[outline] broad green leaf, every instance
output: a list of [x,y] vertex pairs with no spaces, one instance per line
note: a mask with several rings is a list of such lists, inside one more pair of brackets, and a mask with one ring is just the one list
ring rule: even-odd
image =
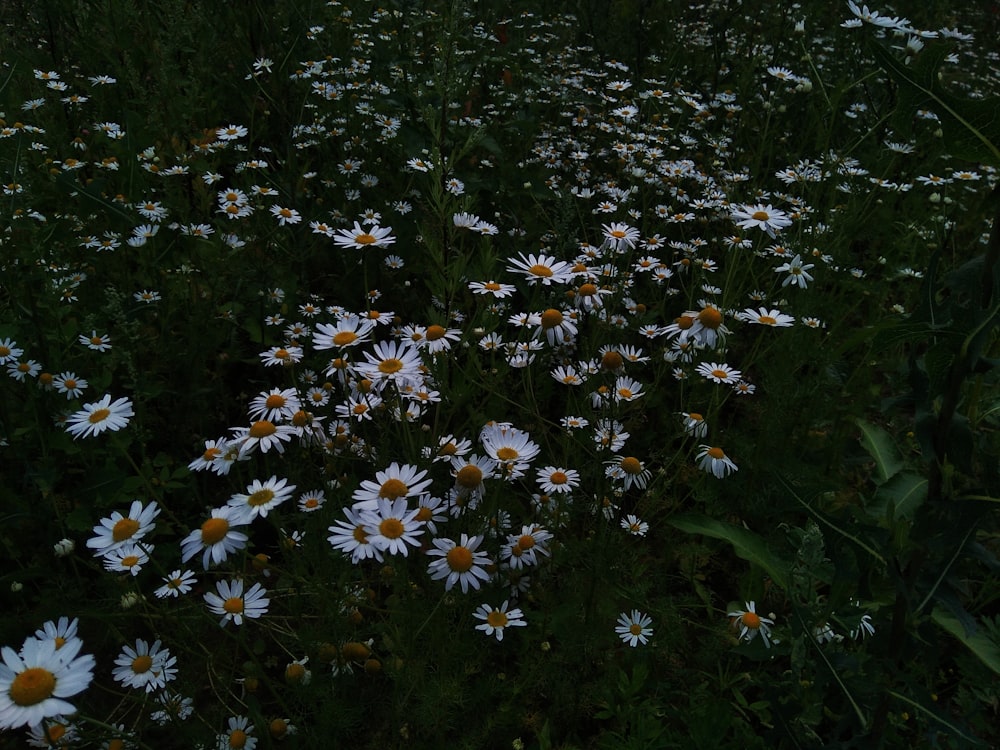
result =
[[768,549],[767,543],[758,535],[748,530],[704,516],[694,515],[686,515],[671,520],[670,524],[683,531],[693,534],[699,534],[730,542],[738,556],[761,567],[780,587],[785,588],[787,581],[787,564]]
[[896,475],[879,488],[876,494],[877,499],[887,501],[892,506],[892,518],[897,519],[902,518],[908,520],[912,519],[914,513],[924,501],[927,495],[928,481],[925,477],[909,472],[905,472]]
[[899,472],[903,467],[903,462],[898,450],[887,432],[881,428],[858,418],[856,422],[862,433],[861,440],[862,445],[875,462],[877,475],[874,480],[877,485],[882,485]]
[[940,607],[936,607],[932,613],[932,619],[941,627],[960,641],[974,653],[984,665],[996,673],[1000,675],[1000,646],[986,635],[981,628],[971,635],[967,635],[963,626],[955,616]]
[[938,115],[945,147],[956,158],[1000,167],[1000,98],[972,99],[958,97],[945,90],[940,81],[938,69],[953,49],[945,43],[930,44],[916,56],[910,65],[905,64],[883,45],[876,43],[871,48],[877,60],[899,87],[899,98],[895,128],[904,132],[918,109],[927,109]]

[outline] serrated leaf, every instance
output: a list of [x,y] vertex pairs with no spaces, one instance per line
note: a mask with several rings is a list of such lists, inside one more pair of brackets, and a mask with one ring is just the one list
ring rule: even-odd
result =
[[955,616],[940,607],[936,607],[932,613],[932,619],[941,627],[960,641],[976,655],[984,665],[996,673],[1000,675],[1000,645],[986,635],[981,628],[970,635],[966,633],[965,628]]
[[927,497],[928,480],[924,477],[910,472],[904,472],[893,477],[878,489],[876,496],[879,500],[884,500],[891,504],[893,518],[903,518],[909,520]]
[[874,481],[878,485],[882,485],[899,472],[903,467],[903,462],[898,450],[888,433],[880,427],[859,419],[855,421],[862,433],[861,440],[862,445],[875,462],[877,475]]
[[938,115],[945,147],[955,157],[974,162],[1000,166],[1000,97],[973,100],[958,97],[945,90],[940,81],[938,73],[940,66],[951,52],[951,47],[944,43],[931,44],[918,54],[909,66],[899,60],[883,45],[876,43],[871,47],[876,59],[899,87],[899,102],[897,108],[896,129],[904,132],[918,109],[929,109]]
[[671,525],[687,533],[703,535],[729,542],[739,557],[757,565],[767,572],[773,581],[782,588],[786,588],[787,578],[787,564],[771,551],[763,538],[748,530],[704,516],[686,515],[670,520]]

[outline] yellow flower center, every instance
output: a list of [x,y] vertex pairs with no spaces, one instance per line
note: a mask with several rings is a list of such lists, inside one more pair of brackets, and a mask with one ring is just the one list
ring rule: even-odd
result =
[[377,239],[372,235],[368,233],[362,233],[355,236],[354,240],[356,244],[368,245],[376,243]]
[[629,633],[636,636],[641,635],[642,631],[642,627],[637,623],[632,623],[629,628]]
[[259,490],[258,490],[248,496],[248,505],[252,507],[258,507],[266,504],[272,500],[275,496],[274,491],[268,488],[264,488]]
[[620,461],[620,466],[627,474],[639,474],[642,470],[642,464],[636,457],[625,457]]
[[215,544],[224,539],[229,530],[229,523],[226,519],[222,518],[213,517],[204,522],[201,527],[201,536],[203,544],[210,545]]
[[714,459],[721,459],[725,457],[724,451],[720,448],[716,447],[712,447],[707,450],[707,455]]
[[773,326],[777,324],[776,318],[766,315],[760,315],[758,318],[758,322],[761,324]]
[[278,409],[284,406],[288,401],[280,394],[270,394],[265,401],[265,406],[269,409]]
[[354,332],[348,331],[341,331],[334,335],[332,340],[335,346],[346,346],[355,342],[358,337]]
[[621,230],[614,230],[610,232],[610,236],[616,239],[621,239],[625,237],[626,233]]
[[228,745],[234,750],[240,750],[245,747],[248,738],[246,732],[240,729],[235,729],[230,734]]
[[286,736],[288,729],[288,724],[283,719],[277,718],[270,722],[269,727],[269,732],[274,739],[280,739]]
[[230,597],[224,601],[223,608],[226,613],[233,614],[242,614],[244,610],[244,602],[242,597]]
[[5,346],[0,346],[0,357],[5,357],[9,356],[11,353],[11,349]]
[[521,550],[526,550],[530,549],[535,546],[536,542],[533,536],[529,534],[527,534],[519,537],[517,545]]
[[729,374],[727,371],[720,369],[714,369],[710,372],[714,377],[725,380],[729,378]]
[[564,317],[560,310],[554,309],[548,309],[541,314],[541,324],[544,329],[550,329],[559,326],[563,321]]
[[499,610],[492,610],[487,617],[487,623],[494,628],[500,629],[506,626],[508,621],[507,615]]
[[446,554],[446,560],[450,568],[454,571],[462,573],[471,569],[473,565],[473,554],[469,549],[463,546],[455,546]]
[[568,480],[568,476],[564,472],[560,471],[555,471],[550,475],[549,479],[550,483],[557,485],[565,484]]
[[623,387],[618,389],[618,395],[622,398],[626,400],[632,398],[634,394],[630,389]]
[[358,525],[354,529],[352,533],[354,540],[361,544],[368,544],[368,539],[367,535],[362,526]]
[[152,665],[152,658],[148,655],[138,655],[132,662],[131,667],[133,672],[137,674],[142,674],[148,671]]
[[393,500],[404,497],[408,494],[409,490],[408,486],[398,478],[390,478],[381,485],[378,497]]
[[286,667],[285,677],[286,681],[293,684],[301,682],[306,673],[306,668],[300,663],[294,662]]
[[585,283],[579,287],[578,293],[582,296],[592,296],[597,294],[598,290],[595,284]]
[[130,518],[122,518],[113,525],[112,532],[112,538],[114,542],[120,542],[132,537],[135,532],[139,529],[140,525],[138,521]]
[[219,448],[212,447],[205,450],[203,454],[203,460],[208,462],[212,461],[223,453]]
[[722,324],[723,318],[722,313],[717,309],[713,307],[706,307],[701,310],[697,317],[698,321],[706,328],[712,329],[716,329]]
[[695,316],[681,316],[675,319],[675,323],[679,329],[684,330],[690,329],[693,325],[695,321]]
[[[490,281],[484,284],[483,287],[487,290],[493,292],[501,290],[501,286],[499,283]],[[9,354],[9,350],[5,353],[0,350],[0,354],[4,355]]]
[[689,413],[689,418],[694,421],[701,422],[705,418],[699,413]]
[[396,539],[403,536],[405,529],[403,524],[398,518],[387,518],[380,522],[379,527],[379,531],[381,535],[389,539]]
[[751,216],[751,218],[757,221],[762,221],[767,222],[770,218],[769,213],[763,210],[759,210],[754,212]]
[[131,568],[139,563],[139,557],[136,555],[130,555],[123,557],[121,563],[123,568]]
[[98,346],[102,345],[104,342],[102,338],[97,336],[93,336],[95,337],[91,337],[90,341],[92,345]]
[[740,618],[743,624],[750,629],[759,629],[761,625],[760,617],[755,612],[746,612]]
[[520,454],[515,449],[508,447],[502,447],[497,450],[497,458],[502,461],[511,461],[517,458]]
[[461,486],[468,489],[473,489],[479,486],[482,481],[483,473],[477,465],[469,464],[459,469],[456,475],[456,482]]
[[277,428],[271,421],[265,420],[261,420],[253,423],[250,428],[248,433],[249,437],[258,439],[270,436],[276,433]]
[[32,706],[49,698],[54,692],[56,685],[55,675],[47,670],[39,667],[33,667],[17,674],[14,678],[9,689],[9,695],[14,704],[21,706]]
[[389,358],[382,361],[378,364],[378,370],[384,374],[392,374],[400,371],[403,367],[402,361],[396,358]]
[[548,266],[541,264],[536,264],[531,266],[528,270],[530,274],[541,277],[550,277],[553,275],[553,271]]
[[624,360],[620,353],[616,351],[608,351],[602,356],[601,365],[604,370],[614,371],[619,369],[624,365]]
[[426,337],[428,341],[434,341],[443,338],[446,334],[446,329],[439,325],[430,325],[426,331]]
[[109,409],[103,408],[93,411],[88,417],[88,421],[92,424],[97,424],[106,420],[110,416],[111,412]]

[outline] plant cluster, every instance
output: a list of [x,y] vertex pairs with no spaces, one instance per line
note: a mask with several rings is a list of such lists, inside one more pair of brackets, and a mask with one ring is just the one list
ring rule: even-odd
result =
[[[712,748],[735,741],[747,747],[982,746],[997,741],[1000,611],[997,336],[1000,308],[998,52],[965,31],[979,21],[929,7],[913,20],[851,2],[835,11],[793,4],[758,24],[761,9],[710,2],[670,11],[641,0],[548,15],[485,2],[301,2],[275,9],[208,3],[21,8],[0,84],[0,442],[6,469],[0,539],[10,559],[0,580],[0,730],[37,747],[317,747],[332,741],[365,747]],[[634,41],[616,59],[608,44],[635,17]],[[140,20],[128,34],[113,19],[128,11]]]

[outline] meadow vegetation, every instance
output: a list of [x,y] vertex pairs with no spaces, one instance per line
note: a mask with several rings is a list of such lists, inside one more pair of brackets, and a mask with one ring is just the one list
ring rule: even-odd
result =
[[0,536],[0,747],[187,748],[748,748],[988,747],[1000,744],[1000,441],[1000,263],[1000,54],[995,4],[926,2],[913,9],[813,2],[541,2],[537,8],[490,0],[223,2],[5,2],[0,74]]

